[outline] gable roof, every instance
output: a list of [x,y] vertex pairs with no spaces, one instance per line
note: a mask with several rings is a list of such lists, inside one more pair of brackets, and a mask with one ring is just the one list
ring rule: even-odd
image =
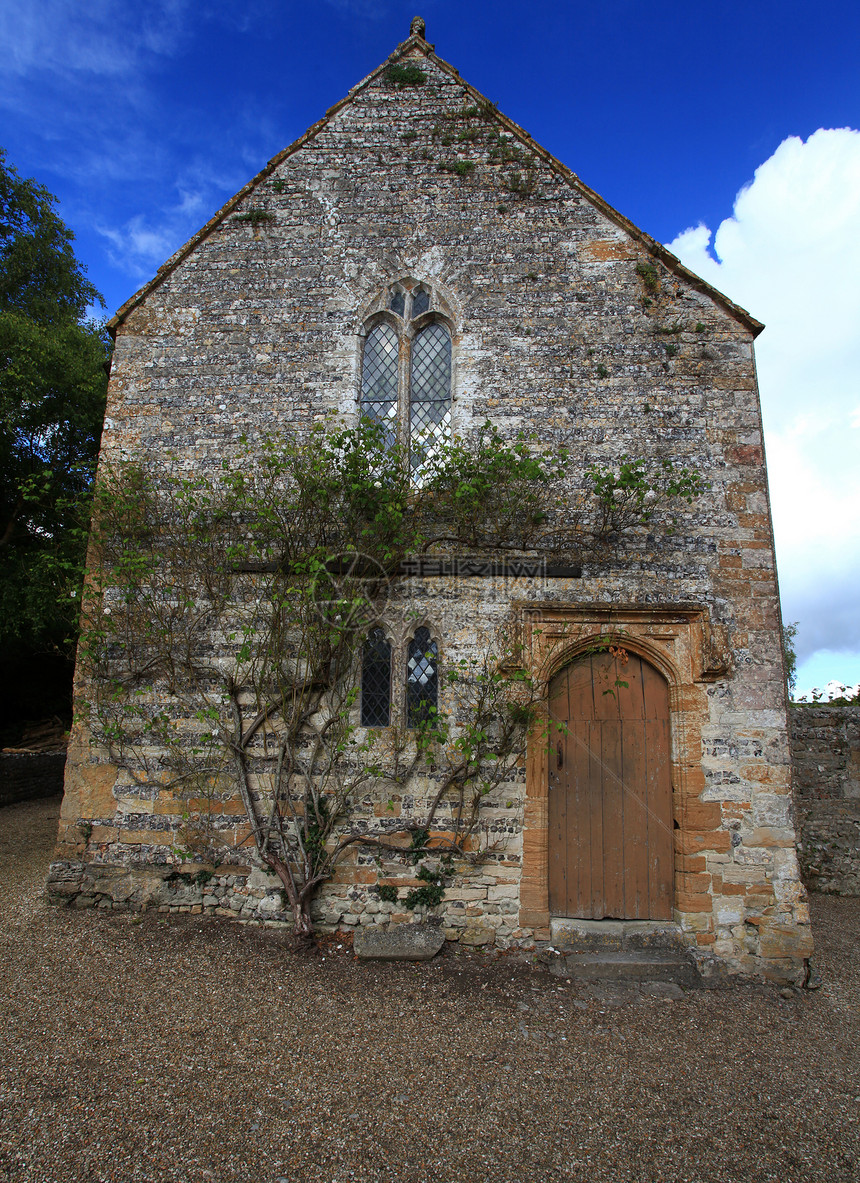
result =
[[406,55],[420,54],[459,84],[475,102],[486,107],[498,123],[609,219],[689,286],[710,298],[757,337],[765,326],[686,266],[662,244],[640,229],[582,181],[577,175],[534,140],[528,132],[502,113],[483,95],[462,78],[456,68],[436,55],[434,46],[425,40],[423,19],[414,18],[410,37],[399,45],[385,61],[358,83],[301,136],[271,159],[266,166],[221,207],[208,222],[158,269],[154,277],[123,304],[108,322],[108,328],[113,334],[127,317],[226,217],[286,159],[315,138],[343,108],[352,103],[358,94],[375,81],[391,66]]

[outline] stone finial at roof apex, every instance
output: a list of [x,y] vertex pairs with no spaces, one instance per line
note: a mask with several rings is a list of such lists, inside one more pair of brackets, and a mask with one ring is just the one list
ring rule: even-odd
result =
[[426,40],[426,25],[424,19],[419,16],[414,16],[411,22],[410,29],[410,35],[420,37]]

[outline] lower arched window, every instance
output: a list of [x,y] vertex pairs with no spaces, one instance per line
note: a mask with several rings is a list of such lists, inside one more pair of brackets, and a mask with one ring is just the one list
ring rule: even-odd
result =
[[361,700],[361,725],[371,727],[388,726],[390,722],[391,678],[391,647],[382,629],[376,628],[369,633],[364,643],[362,655]]
[[432,640],[429,629],[422,627],[417,629],[408,647],[406,677],[407,681],[406,690],[407,724],[413,728],[430,719],[436,714],[438,695],[438,651],[436,642]]

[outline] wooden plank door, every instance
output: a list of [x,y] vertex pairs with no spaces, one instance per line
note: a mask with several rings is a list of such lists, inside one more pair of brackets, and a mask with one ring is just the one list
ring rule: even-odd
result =
[[673,854],[670,725],[668,684],[656,669],[634,654],[620,653],[595,653],[579,659],[556,675],[550,686],[550,710],[553,720],[566,724],[567,732],[552,735],[549,765],[549,897],[551,914],[579,918],[672,919]]

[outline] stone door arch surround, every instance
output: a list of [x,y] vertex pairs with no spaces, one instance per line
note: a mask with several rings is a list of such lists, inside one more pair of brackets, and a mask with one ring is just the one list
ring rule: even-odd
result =
[[[702,729],[709,716],[708,685],[730,676],[730,658],[725,628],[712,625],[708,608],[696,603],[665,606],[530,603],[518,605],[522,624],[523,662],[546,687],[556,673],[598,642],[626,647],[652,664],[668,681],[671,725],[671,757],[675,859],[674,882],[675,920],[682,921],[686,891],[685,872],[678,866],[678,853],[688,849],[691,834],[700,828],[696,806],[705,785],[702,763]],[[548,745],[537,735],[529,743],[527,752],[519,926],[534,930],[537,938],[549,937],[548,844]]]

